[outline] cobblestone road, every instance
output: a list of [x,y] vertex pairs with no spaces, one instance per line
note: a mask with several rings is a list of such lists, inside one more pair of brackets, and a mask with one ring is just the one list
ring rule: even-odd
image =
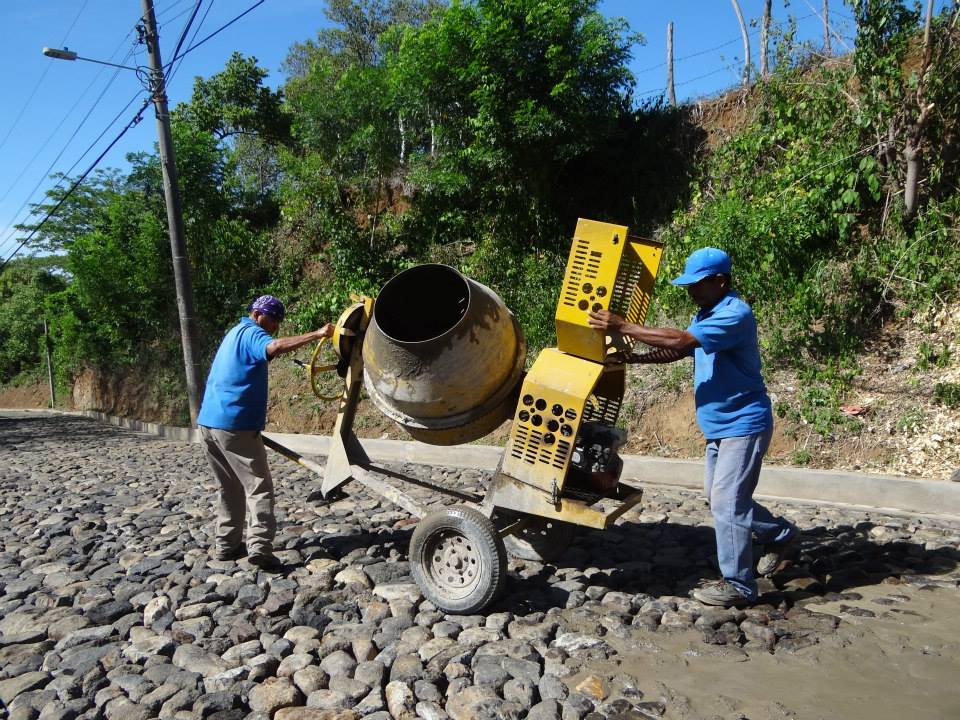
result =
[[[805,530],[798,563],[762,586],[761,604],[743,611],[708,609],[687,596],[701,579],[717,577],[707,503],[693,492],[648,488],[642,504],[609,531],[582,531],[555,565],[511,561],[507,594],[482,616],[445,616],[424,599],[410,577],[406,551],[414,521],[404,512],[353,484],[340,499],[323,500],[316,475],[271,454],[278,495],[278,554],[286,565],[280,574],[264,574],[245,562],[216,562],[207,557],[213,526],[214,485],[198,446],[136,434],[77,417],[0,413],[0,712],[11,718],[318,718],[346,720],[518,718],[575,720],[664,718],[959,717],[960,527],[950,522],[802,505],[773,505]],[[448,486],[483,493],[485,473],[406,465],[394,469]],[[411,492],[423,502],[438,502],[439,496],[423,489]]]

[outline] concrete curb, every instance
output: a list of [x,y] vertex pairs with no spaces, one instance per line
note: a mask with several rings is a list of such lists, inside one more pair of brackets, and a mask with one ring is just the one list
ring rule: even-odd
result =
[[[921,514],[960,520],[960,483],[906,478],[902,477],[772,466],[764,466],[757,492],[758,497],[787,501],[835,504],[898,513]],[[411,441],[366,439],[361,441],[371,459],[381,462],[422,464],[492,471],[497,467],[503,450],[498,446],[466,445],[442,447]],[[670,486],[696,490],[702,488],[703,463],[699,461],[624,455],[623,479],[630,483]],[[200,435],[195,429],[162,425],[109,415],[95,411],[68,412],[64,411],[36,410],[35,412],[86,416],[120,427],[177,441],[196,442]],[[267,432],[267,436],[297,452],[306,455],[326,455],[331,438],[322,436]]]
[[[960,522],[960,484],[882,475],[827,471],[764,465],[756,496],[779,500],[856,506],[868,509],[955,518]],[[412,441],[384,440],[361,440],[371,460],[391,462],[408,462],[468,469],[495,470],[503,451],[501,447],[477,445],[439,447]],[[704,463],[699,461],[624,455],[623,481],[633,484],[650,484],[700,490],[703,486]],[[302,454],[326,455],[329,437],[274,433],[266,433],[274,440]]]

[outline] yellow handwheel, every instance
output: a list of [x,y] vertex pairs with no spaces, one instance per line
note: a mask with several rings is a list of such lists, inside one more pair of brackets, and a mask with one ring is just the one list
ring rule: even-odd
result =
[[345,388],[345,384],[336,394],[327,394],[327,388],[323,386],[324,374],[337,371],[338,361],[328,362],[329,357],[324,357],[323,352],[326,345],[330,345],[327,355],[333,355],[333,347],[330,337],[321,339],[312,353],[309,367],[311,386],[314,393],[319,399],[326,401],[333,401],[341,398]]

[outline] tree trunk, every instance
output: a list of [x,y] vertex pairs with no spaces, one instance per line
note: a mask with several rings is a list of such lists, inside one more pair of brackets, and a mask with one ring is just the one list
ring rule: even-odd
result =
[[761,46],[760,51],[760,72],[761,78],[765,79],[769,76],[768,61],[769,30],[771,19],[771,8],[772,0],[764,0],[763,14],[762,18],[761,27],[760,42]]
[[673,22],[668,22],[667,33],[667,87],[668,97],[671,107],[677,107],[674,84],[673,65]]
[[399,160],[401,164],[405,161],[406,145],[406,136],[404,119],[401,112],[398,116],[398,129],[400,137],[400,145]]
[[751,62],[750,55],[750,48],[749,37],[738,0],[731,0],[735,12],[740,26],[744,48],[744,63],[743,82],[746,87],[750,82],[750,66]]
[[924,34],[924,54],[916,91],[916,101],[919,113],[916,119],[907,129],[903,155],[906,165],[906,175],[904,183],[904,215],[907,220],[914,218],[918,204],[918,190],[921,160],[921,148],[924,132],[932,105],[925,104],[924,93],[932,57],[931,32],[933,0],[927,0],[927,9]]

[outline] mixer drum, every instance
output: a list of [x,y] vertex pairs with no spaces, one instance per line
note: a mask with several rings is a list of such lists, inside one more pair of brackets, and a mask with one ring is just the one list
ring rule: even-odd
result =
[[403,427],[414,438],[437,446],[468,442],[484,436],[514,414],[527,350],[524,336],[512,313],[492,290],[443,264],[424,264],[405,270],[390,280],[379,293],[363,343],[364,376],[367,392],[380,410]]

